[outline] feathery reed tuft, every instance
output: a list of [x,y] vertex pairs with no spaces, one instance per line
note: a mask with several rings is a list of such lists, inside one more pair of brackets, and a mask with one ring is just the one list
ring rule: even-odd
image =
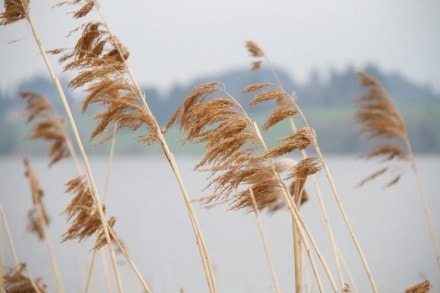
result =
[[[42,225],[47,226],[51,223],[45,207],[42,200],[44,193],[40,186],[39,181],[36,175],[30,166],[29,160],[26,157],[24,160],[25,175],[28,179],[31,190],[33,202],[34,207],[28,211],[28,230],[38,236],[40,240],[44,239],[44,228]],[[39,215],[39,208],[41,215]]]
[[[147,127],[148,133],[140,136],[139,141],[147,144],[154,143],[157,139],[155,130],[158,126],[153,116],[143,107],[140,96],[136,88],[128,80],[125,62],[129,55],[127,48],[114,36],[109,33],[101,22],[94,21],[84,24],[79,28],[82,33],[73,50],[61,56],[58,60],[64,64],[64,70],[78,70],[78,75],[69,82],[69,88],[83,88],[88,94],[83,103],[82,108],[85,112],[90,104],[98,104],[104,106],[105,110],[94,117],[99,121],[97,125],[90,135],[91,140],[103,134],[103,138],[98,142],[104,142],[112,136],[111,132],[115,125],[120,129],[125,127],[135,131],[143,126]],[[92,9],[92,1],[78,11]]]
[[[67,232],[63,234],[62,239],[63,242],[69,240],[75,239],[81,241],[97,233],[98,239],[94,248],[96,250],[107,244],[102,227],[102,222],[99,215],[98,208],[95,206],[93,197],[86,181],[84,177],[79,176],[71,180],[66,183],[66,193],[75,193],[75,196],[67,207],[65,211],[68,221],[71,221],[72,223]],[[115,223],[116,218],[112,217],[107,222],[107,228],[112,229]],[[103,211],[105,212],[105,207],[103,207]]]
[[5,8],[4,12],[0,14],[0,25],[7,25],[15,22],[25,18],[27,13],[29,9],[29,0],[5,0],[4,3],[4,8]]
[[[359,107],[356,113],[356,121],[361,125],[359,133],[366,135],[368,140],[378,139],[381,143],[372,150],[362,156],[367,159],[378,157],[384,157],[383,163],[392,161],[395,159],[402,161],[408,160],[408,155],[407,150],[403,147],[408,139],[404,121],[399,111],[390,96],[377,80],[365,73],[359,72],[359,79],[362,86],[368,88],[368,92],[356,99]],[[367,182],[383,174],[388,173],[391,167],[384,167],[362,180],[357,186],[361,186]],[[385,188],[393,185],[399,181],[401,174],[397,173],[385,186]]]
[[[178,123],[181,129],[186,132],[185,142],[205,143],[205,152],[203,157],[196,166],[195,170],[211,172],[210,181],[207,187],[213,187],[214,194],[201,200],[202,204],[210,206],[226,202],[230,203],[230,209],[235,210],[245,208],[253,211],[253,205],[249,196],[249,187],[253,192],[259,210],[266,208],[270,211],[275,211],[284,205],[281,195],[285,188],[274,172],[283,172],[294,166],[295,161],[285,158],[272,162],[271,157],[265,156],[260,137],[257,133],[254,125],[241,106],[233,97],[229,95],[219,83],[212,82],[196,86],[167,124],[167,129],[174,123]],[[259,84],[248,86],[243,92],[253,92],[269,85]],[[213,93],[221,96],[213,99]]]
[[256,43],[252,41],[247,41],[246,43],[246,47],[249,52],[251,55],[251,56],[256,58],[256,60],[252,62],[252,70],[257,70],[261,68],[261,65],[263,61],[263,60],[260,58],[264,56],[264,53]]
[[430,293],[431,291],[432,286],[430,281],[428,280],[427,280],[420,283],[406,289],[405,292],[406,293]]
[[64,158],[69,157],[70,153],[66,140],[67,136],[65,127],[64,126],[64,120],[56,117],[53,105],[43,96],[39,94],[31,92],[24,92],[24,91],[19,94],[26,102],[26,108],[27,122],[29,123],[37,120],[33,128],[28,135],[28,139],[40,139],[51,142],[51,145],[48,152],[50,159],[49,166],[51,166],[57,162]]
[[41,278],[32,279],[24,274],[26,270],[26,263],[20,263],[14,268],[10,270],[7,274],[3,276],[4,282],[4,288],[5,292],[23,293],[34,292],[45,293],[47,286],[42,282]]

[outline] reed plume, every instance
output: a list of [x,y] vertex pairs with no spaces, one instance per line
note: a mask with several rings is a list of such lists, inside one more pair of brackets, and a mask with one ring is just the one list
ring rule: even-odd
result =
[[[98,21],[86,23],[78,28],[82,33],[73,50],[61,56],[59,61],[64,63],[65,70],[76,70],[79,74],[68,83],[71,88],[83,88],[88,94],[83,103],[83,112],[87,109],[90,104],[102,104],[105,110],[94,117],[99,121],[90,138],[92,139],[112,129],[128,128],[132,130],[136,130],[142,127],[148,131],[137,139],[142,143],[147,144],[158,142],[169,162],[181,190],[194,232],[202,261],[210,292],[217,292],[213,271],[203,237],[178,167],[173,155],[170,150],[161,130],[146,101],[145,96],[138,85],[126,61],[129,55],[128,51],[116,36],[112,35],[100,9],[97,1],[93,1],[95,5],[91,6],[87,0],[74,16],[78,18],[87,14],[95,7],[97,12],[101,15],[102,22]],[[150,291],[145,282],[143,282],[145,289]],[[60,53],[62,50],[54,50],[53,53]],[[113,136],[112,133],[101,141]],[[106,231],[106,238],[109,238]]]
[[49,218],[44,204],[43,203],[42,198],[44,194],[43,190],[40,186],[36,173],[31,169],[29,161],[26,157],[24,160],[25,174],[29,181],[33,202],[33,208],[28,213],[28,230],[33,233],[34,233],[46,244],[51,263],[51,266],[57,290],[57,292],[64,292],[63,288],[61,276],[53,247],[52,242],[48,233],[47,228],[49,224]]
[[[98,238],[93,249],[97,250],[107,243],[106,242],[105,236],[102,231],[102,227],[98,209],[96,206],[87,183],[84,177],[80,176],[71,180],[66,183],[66,193],[73,193],[74,197],[67,207],[65,211],[68,221],[72,221],[72,224],[68,231],[63,234],[62,241],[65,241],[75,239],[81,241],[95,234],[95,232]],[[116,220],[113,216],[107,222],[107,226],[109,230],[113,228]],[[103,207],[104,213],[106,209]],[[110,239],[114,239],[112,235]]]
[[[378,80],[363,72],[359,72],[359,78],[361,85],[368,89],[366,94],[358,98],[359,107],[355,117],[361,126],[359,133],[367,135],[367,139],[381,139],[381,144],[363,156],[367,159],[379,156],[385,157],[385,162],[396,160],[407,162],[408,161],[415,176],[421,202],[422,203],[431,241],[436,257],[437,268],[440,270],[440,247],[437,240],[435,231],[430,214],[429,205],[426,197],[409,138],[403,117],[391,97]],[[386,166],[370,175],[361,182],[360,185],[390,171],[391,167]],[[401,173],[392,178],[385,187],[391,186],[397,183],[400,179]],[[399,172],[404,171],[399,168]]]
[[4,288],[5,292],[23,293],[27,292],[46,293],[47,286],[42,282],[41,278],[33,279],[25,274],[26,268],[26,263],[19,263],[15,268],[11,269],[8,273],[3,276],[4,282]]
[[432,288],[432,285],[430,281],[428,280],[427,280],[420,283],[405,289],[405,293],[430,293]]
[[25,18],[26,14],[29,9],[29,0],[5,0],[4,3],[4,12],[0,14],[0,25],[7,25],[18,21]]
[[[250,185],[255,197],[258,209],[277,210],[280,206],[279,202],[283,188],[272,173],[270,158],[278,157],[283,154],[276,155],[272,153],[265,155],[259,137],[255,131],[253,124],[237,101],[229,96],[218,82],[198,84],[169,121],[167,128],[176,122],[187,134],[184,140],[191,143],[205,143],[205,152],[203,157],[196,166],[196,170],[207,171],[211,172],[209,187],[213,186],[214,194],[202,199],[202,205],[229,202],[231,210],[244,208],[253,209],[247,189]],[[287,157],[282,160],[275,161],[274,166],[277,172],[283,172],[294,166],[297,163]],[[215,93],[222,94],[221,98],[210,98],[210,95]],[[249,92],[260,87],[258,86],[251,86],[244,90]],[[245,187],[240,189],[240,184]]]
[[[256,126],[250,119],[239,103],[217,82],[210,82],[196,86],[172,117],[167,125],[167,129],[176,122],[186,134],[183,142],[198,143],[204,143],[204,156],[195,167],[196,170],[210,172],[208,187],[213,189],[213,194],[201,199],[201,204],[211,206],[223,203],[228,203],[231,210],[246,209],[255,209],[249,194],[249,189],[253,192],[256,204],[258,210],[266,209],[273,212],[283,206],[288,206],[292,216],[301,228],[301,232],[304,237],[306,232],[320,258],[333,286],[334,282],[324,260],[298,212],[286,186],[278,173],[285,171],[294,166],[292,159],[279,157],[288,152],[269,152]],[[320,288],[323,288],[311,255],[308,254],[311,260],[312,266]],[[261,85],[252,85],[244,90],[249,92],[253,89],[261,89],[265,87]],[[222,96],[213,98],[213,94]],[[284,205],[280,205],[280,201],[284,201]],[[307,146],[301,143],[301,147]]]
[[[358,107],[356,114],[356,121],[361,125],[359,133],[366,135],[368,140],[377,140],[381,143],[370,151],[363,155],[363,158],[368,159],[379,157],[383,157],[383,163],[391,163],[376,171],[361,181],[358,185],[361,186],[367,182],[379,176],[396,170],[396,168],[392,168],[392,164],[395,160],[407,162],[409,159],[408,151],[405,147],[405,142],[408,138],[404,120],[392,99],[386,91],[376,79],[360,71],[359,76],[360,84],[368,89],[367,93],[361,96],[357,99]],[[384,187],[389,187],[397,183],[401,176],[399,171]]]
[[[374,292],[377,292],[376,284],[370,270],[362,250],[343,206],[334,181],[320,148],[315,135],[310,135],[313,139],[312,144],[322,164],[322,166],[325,171],[328,181],[339,209],[349,231],[351,237],[360,257],[362,263],[367,274],[371,285]],[[318,185],[315,177],[312,176],[316,191],[317,196],[319,200],[325,223],[332,247],[333,253],[338,271],[338,275],[341,287],[345,287],[345,283],[342,274],[341,266],[338,251],[332,229],[328,217],[326,208]],[[276,82],[276,85],[280,90],[285,92],[280,79],[274,67],[271,63],[269,58],[259,46],[254,41],[247,41],[246,46],[254,58],[259,58],[260,63],[264,60],[271,72]],[[302,111],[297,104],[295,94],[289,95],[286,93],[285,95],[287,99],[281,99],[277,101],[280,104],[291,104],[296,108],[306,127],[310,128],[306,118]],[[293,119],[289,117],[289,122],[292,130],[294,136],[298,130]],[[302,149],[301,152],[305,160],[307,156],[305,149]],[[300,291],[300,286],[295,288]],[[254,52],[258,52],[258,54],[254,54]]]
[[26,109],[27,123],[34,122],[33,127],[27,137],[30,139],[40,139],[51,143],[48,153],[50,160],[49,167],[62,159],[70,156],[71,150],[64,125],[64,120],[56,117],[56,114],[53,106],[48,99],[38,93],[22,91],[20,95],[26,102]]
[[31,209],[28,213],[28,219],[29,221],[28,226],[28,230],[34,233],[42,240],[45,236],[44,227],[48,227],[50,220],[45,207],[43,203],[42,198],[44,194],[43,190],[40,186],[39,181],[36,175],[30,167],[29,161],[26,157],[24,160],[25,172],[25,176],[28,178],[32,196],[34,208]]

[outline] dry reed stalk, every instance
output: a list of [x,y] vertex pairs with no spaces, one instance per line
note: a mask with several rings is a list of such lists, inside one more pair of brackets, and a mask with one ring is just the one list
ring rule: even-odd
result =
[[[250,119],[240,104],[221,87],[219,83],[213,82],[196,86],[192,92],[174,114],[167,125],[167,129],[173,124],[177,122],[186,133],[185,141],[193,143],[205,143],[205,155],[196,166],[195,170],[211,172],[210,181],[207,187],[213,187],[214,194],[201,200],[202,204],[214,205],[219,203],[230,202],[232,210],[253,207],[247,191],[250,187],[254,193],[258,208],[274,211],[283,206],[280,202],[284,200],[288,206],[293,218],[301,228],[301,235],[309,238],[335,291],[337,290],[330,272],[326,263],[293,202],[287,188],[278,173],[289,168],[283,169],[293,160],[286,158],[282,161],[274,162],[273,157],[279,156],[297,148],[303,148],[307,146],[306,139],[308,132],[299,136],[298,141],[294,141],[296,137],[288,138],[281,146],[288,145],[288,147],[277,147],[277,151],[270,152],[266,147],[257,127]],[[322,284],[308,246],[307,251],[319,286],[322,290]],[[223,97],[212,99],[208,98],[213,93],[222,94]],[[258,156],[257,151],[263,152]],[[244,185],[245,189],[240,189]]]
[[265,236],[265,234],[262,222],[261,222],[259,210],[256,202],[254,194],[251,188],[247,190],[249,190],[249,195],[251,199],[254,211],[256,218],[257,224],[259,231],[260,237],[263,243],[264,249],[268,263],[271,274],[273,284],[275,292],[279,293],[282,292],[279,283],[277,276],[275,267],[272,258],[270,251],[268,242]]
[[[210,292],[217,292],[212,267],[201,231],[180,173],[177,163],[166,142],[161,129],[150,110],[143,94],[125,60],[129,57],[128,51],[116,37],[112,35],[100,9],[97,1],[93,1],[96,9],[101,15],[103,22],[89,22],[81,27],[83,33],[74,50],[61,57],[60,61],[66,63],[65,70],[77,69],[79,73],[69,84],[71,88],[84,87],[89,94],[83,104],[83,110],[86,110],[89,104],[94,103],[103,104],[107,110],[95,116],[100,121],[91,135],[91,139],[103,134],[111,124],[118,123],[119,128],[128,128],[135,130],[141,127],[145,127],[148,133],[139,137],[139,141],[148,145],[156,142],[160,144],[164,153],[168,160],[181,190],[197,242]],[[87,3],[81,7],[82,12],[77,14],[78,18],[90,10]],[[59,49],[54,52],[59,53]]]
[[[6,0],[5,5],[6,11],[1,15],[2,19],[2,24],[8,24],[16,21],[20,19],[26,19],[26,20],[30,27],[35,41],[39,49],[52,80],[56,88],[64,108],[74,135],[82,156],[83,162],[85,166],[89,184],[91,188],[93,198],[96,204],[102,228],[111,255],[115,255],[112,252],[111,242],[105,217],[102,208],[90,164],[77,128],[71,110],[59,81],[49,61],[38,32],[29,12],[29,7],[28,5],[29,1],[17,0]],[[112,263],[113,269],[120,293],[123,291],[119,273],[118,266],[115,259],[112,257]],[[18,17],[12,16],[11,18],[10,15],[17,15],[17,13],[8,13],[8,9],[12,10],[13,7],[15,12],[18,8]]]
[[[358,98],[359,107],[355,117],[361,126],[359,133],[367,135],[367,139],[381,139],[382,143],[371,151],[364,155],[364,158],[368,159],[376,157],[385,157],[384,162],[389,162],[394,160],[403,161],[409,161],[416,180],[419,195],[424,211],[425,218],[428,227],[430,238],[435,254],[437,267],[440,271],[440,248],[436,236],[430,213],[428,201],[426,197],[409,138],[404,119],[391,97],[382,85],[377,80],[365,73],[360,72],[359,77],[361,85],[367,88],[368,92],[364,95]],[[387,172],[390,167],[384,167],[371,175],[362,181],[361,185]],[[385,187],[389,187],[397,183],[400,178],[401,174],[397,174]]]
[[[335,200],[346,225],[355,247],[357,251],[372,288],[373,292],[378,292],[376,284],[372,274],[365,256],[358,240],[355,234],[350,221],[344,207],[343,207],[341,199],[338,192],[332,175],[318,144],[316,136],[312,135],[313,138],[311,143],[317,154],[321,162],[333,194]],[[301,109],[296,104],[293,97],[289,96],[290,100],[295,106],[298,110],[298,112],[307,127],[309,127],[307,120]]]
[[[328,215],[327,209],[325,204],[317,181],[315,175],[311,175],[313,183],[320,206],[325,228],[331,244],[332,251],[337,269],[338,277],[341,288],[344,286],[344,279],[342,273],[342,268],[340,262],[337,245]],[[247,41],[246,46],[252,56],[260,59],[253,63],[253,70],[260,68],[264,59],[275,80],[278,87],[285,91],[275,68],[272,64],[269,58],[261,48],[254,41]],[[289,124],[294,135],[298,130],[293,117],[298,112],[295,108],[291,107],[290,103],[286,101],[284,95],[275,100],[279,105],[278,109],[286,112],[290,111],[295,113],[288,118]],[[305,149],[300,149],[303,159],[307,159],[308,157]],[[255,85],[250,85],[251,91],[262,88],[261,86]],[[258,68],[255,67],[255,63],[258,63]],[[267,129],[264,125],[263,130]],[[254,54],[253,52],[258,52],[258,54]],[[253,89],[251,88],[256,86],[257,88]],[[265,84],[269,86],[271,84]]]
[[[118,128],[117,123],[114,127],[111,139],[111,144],[108,162],[108,165],[105,178],[105,182],[103,191],[102,196],[102,201],[104,205],[108,194],[108,188],[110,180],[110,177],[114,155],[116,139],[116,133]],[[88,292],[89,287],[95,262],[97,250],[93,250],[93,253],[89,267],[88,274],[85,287],[84,292]],[[107,264],[105,260],[106,257],[104,252],[101,250],[101,257],[102,263],[104,270],[105,280],[106,278],[107,290],[108,292],[112,292],[112,288],[108,273]]]
[[49,256],[51,263],[52,272],[54,277],[57,292],[64,292],[62,281],[51,239],[47,231],[47,227],[49,224],[49,218],[42,200],[44,194],[43,190],[40,186],[37,176],[30,166],[29,160],[26,158],[24,159],[25,175],[29,181],[33,201],[34,209],[30,211],[29,216],[30,223],[29,224],[29,228],[30,232],[36,233],[39,238],[44,241],[47,247]]
[[[0,204],[0,215],[7,234],[8,241],[12,256],[13,256],[14,264],[16,271],[20,271],[19,276],[23,276],[27,281],[31,283],[34,291],[38,293],[44,293],[46,289],[42,290],[39,289],[44,287],[40,279],[34,280],[26,270],[26,265],[19,262],[17,255],[16,248],[10,231],[8,222],[4,213],[5,212]],[[3,280],[6,289],[6,285],[7,281],[5,276]],[[14,287],[14,282],[10,284]],[[24,275],[20,273],[24,271]],[[15,270],[11,270],[12,273]],[[13,279],[13,281],[17,279]],[[1,275],[4,276],[6,275]]]

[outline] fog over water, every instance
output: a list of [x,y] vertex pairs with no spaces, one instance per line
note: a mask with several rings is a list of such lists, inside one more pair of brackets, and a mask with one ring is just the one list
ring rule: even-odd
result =
[[[116,158],[113,163],[107,203],[107,215],[117,217],[116,230],[126,245],[134,261],[155,292],[178,292],[181,287],[187,292],[207,292],[207,287],[191,226],[175,179],[165,159],[160,156],[129,156]],[[343,202],[381,292],[398,292],[427,278],[434,283],[434,293],[440,286],[439,277],[414,179],[408,168],[399,184],[382,191],[383,179],[359,189],[354,187],[357,182],[374,170],[375,164],[362,161],[354,157],[330,156],[327,160]],[[254,216],[243,211],[232,212],[221,206],[206,210],[194,205],[213,263],[220,292],[272,292],[271,280]],[[60,236],[67,228],[62,212],[72,196],[64,194],[64,183],[76,176],[72,163],[66,160],[48,170],[46,157],[30,158],[32,167],[37,173],[45,193],[44,200],[52,220],[49,231],[53,241],[65,287],[67,292],[77,292],[83,290],[90,257],[91,241],[59,243]],[[0,201],[10,224],[20,261],[27,262],[31,275],[42,276],[52,292],[54,287],[50,272],[49,259],[44,244],[37,241],[35,236],[26,232],[26,214],[31,206],[31,198],[20,157],[2,157],[0,161]],[[293,266],[291,225],[287,210],[271,215],[263,212],[263,222],[283,292],[293,291]],[[317,178],[323,193],[340,250],[360,292],[369,292],[368,282],[328,187],[324,173],[319,173]],[[418,156],[418,160],[437,235],[439,231],[440,216],[438,212],[440,205],[438,174],[440,174],[440,158],[436,156]],[[319,207],[312,187],[308,187],[313,199],[301,208],[303,216],[335,274],[329,243],[323,229],[322,218],[317,211]],[[190,171],[198,160],[194,157],[177,157],[191,199],[208,194],[202,191],[205,184],[205,174]],[[123,258],[118,256],[125,288],[131,292],[141,292],[140,287]],[[102,192],[108,159],[94,156],[91,163],[101,193]],[[99,260],[91,287],[93,292],[105,292],[102,267]],[[12,259],[3,233],[3,251],[5,266],[12,266]],[[314,280],[308,265],[305,279]],[[325,287],[329,288],[325,275],[321,272]],[[312,283],[312,291],[317,292],[316,284]]]

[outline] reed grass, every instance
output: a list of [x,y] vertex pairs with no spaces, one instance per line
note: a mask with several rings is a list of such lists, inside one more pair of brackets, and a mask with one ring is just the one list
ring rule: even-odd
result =
[[[272,111],[277,111],[288,112],[288,121],[294,135],[298,130],[294,119],[292,118],[298,114],[298,110],[284,100],[284,95],[283,91],[286,92],[283,86],[275,68],[272,64],[269,57],[257,43],[253,41],[246,41],[246,47],[251,55],[256,61],[253,62],[252,69],[255,70],[259,69],[265,63],[269,69],[278,87],[282,90],[274,100],[280,105]],[[320,206],[325,228],[329,238],[337,270],[339,283],[341,288],[344,287],[345,282],[342,274],[342,270],[339,257],[338,248],[330,221],[329,220],[327,209],[321,193],[321,190],[314,174],[311,174],[311,178],[313,183],[318,201]],[[300,240],[297,234],[296,228],[294,226],[294,251],[300,250]],[[301,278],[301,274],[296,271],[301,269],[300,268],[299,260],[296,260],[295,280]],[[301,149],[300,151],[304,160],[309,158],[305,149]],[[294,92],[291,96],[293,101],[297,100]],[[268,130],[267,124],[263,125],[263,130]],[[301,282],[300,280],[299,279],[297,288],[297,292]],[[272,122],[277,123],[282,119],[277,119]],[[298,257],[301,255],[297,252]],[[271,121],[270,117],[267,121]]]
[[[49,141],[48,155],[50,167],[68,156],[72,156],[78,175],[66,183],[66,192],[74,196],[64,212],[69,226],[61,241],[74,240],[81,241],[94,236],[95,240],[84,291],[88,293],[93,276],[96,254],[100,248],[107,246],[118,292],[124,292],[124,285],[115,254],[116,248],[121,253],[146,292],[153,292],[115,230],[116,217],[106,215],[106,203],[117,134],[120,129],[143,130],[137,141],[147,146],[154,144],[159,146],[168,162],[180,189],[196,242],[209,292],[218,293],[213,267],[201,229],[176,160],[165,138],[165,133],[177,123],[185,135],[184,142],[204,144],[203,156],[194,170],[209,173],[206,188],[213,193],[200,199],[202,206],[209,207],[227,203],[229,210],[254,212],[275,291],[282,292],[259,212],[273,213],[287,208],[292,221],[295,292],[302,292],[305,286],[303,251],[307,255],[319,292],[326,291],[315,257],[317,256],[332,292],[358,292],[350,271],[345,272],[349,280],[348,284],[344,278],[343,261],[315,175],[319,172],[325,172],[332,193],[366,273],[373,293],[378,290],[366,259],[343,206],[332,175],[321,151],[315,131],[308,123],[294,94],[288,94],[264,51],[252,40],[245,45],[253,58],[252,69],[257,70],[266,64],[271,71],[276,83],[249,84],[241,93],[251,94],[250,106],[266,103],[276,104],[262,126],[262,131],[271,131],[276,124],[287,121],[292,129],[291,134],[281,138],[276,146],[268,148],[257,124],[251,120],[241,104],[226,91],[226,86],[216,82],[200,84],[188,95],[163,130],[150,110],[146,96],[137,83],[128,63],[129,51],[111,31],[98,1],[65,1],[58,5],[74,5],[73,17],[80,20],[96,12],[100,19],[85,22],[71,32],[70,38],[80,33],[74,48],[45,51],[30,13],[28,0],[6,0],[0,17],[2,26],[23,20],[28,24],[44,62],[62,103],[74,138],[72,142],[64,127],[64,119],[57,115],[49,101],[37,93],[24,92],[20,94],[26,102],[26,119],[35,124],[27,138]],[[378,82],[365,74],[360,74],[361,82],[371,90],[368,94],[360,98],[361,107],[357,117],[362,126],[360,132],[368,134],[370,139],[391,138],[393,142],[381,145],[366,154],[366,159],[385,155],[387,162],[397,159],[409,161],[415,175],[439,269],[440,265],[440,253],[420,178],[403,119],[392,101]],[[48,53],[57,54],[65,70],[75,73],[69,84],[70,90],[81,89],[86,95],[81,107],[84,113],[93,104],[101,106],[101,112],[95,115],[97,125],[90,135],[90,143],[105,143],[111,139],[111,145],[103,193],[99,194],[87,152],[71,110],[71,106],[48,59]],[[7,271],[0,251],[0,290],[23,292],[44,292],[48,290],[41,280],[30,277],[24,263],[19,263],[5,215],[0,205],[0,212],[15,265]],[[43,192],[28,160],[25,160],[25,173],[29,180],[35,210],[29,213],[29,229],[46,242],[51,260],[57,291],[64,290],[47,228],[49,219],[42,202]],[[300,211],[301,206],[310,198],[310,192],[306,192],[306,184],[311,178],[314,184],[335,261],[338,283]],[[406,289],[406,292],[430,292],[432,286],[429,280]],[[105,251],[100,250],[108,292],[114,291],[109,276]],[[391,168],[385,167],[375,172],[362,181],[360,185],[386,174]],[[400,173],[387,183],[386,188],[396,184],[401,177]],[[290,158],[294,152],[301,152],[302,160],[297,162]],[[294,120],[297,116],[305,123],[299,130]],[[315,149],[316,157],[307,157],[307,149]],[[80,156],[76,155],[75,147],[79,148]]]
[[387,165],[374,172],[359,183],[360,186],[377,177],[385,174],[398,171],[398,175],[393,175],[392,179],[385,185],[385,188],[390,187],[399,181],[404,170],[400,168],[393,168],[393,163],[397,162],[409,162],[415,178],[418,190],[419,197],[422,204],[425,217],[431,242],[434,251],[437,266],[440,272],[440,249],[433,224],[428,202],[426,197],[417,166],[404,120],[394,101],[380,82],[371,76],[363,72],[359,72],[359,78],[361,85],[365,87],[368,91],[357,99],[358,105],[358,109],[356,113],[356,119],[360,126],[359,133],[366,135],[368,140],[377,140],[379,143],[374,149],[363,155],[364,159],[368,159],[380,157],[384,158],[382,163]]

